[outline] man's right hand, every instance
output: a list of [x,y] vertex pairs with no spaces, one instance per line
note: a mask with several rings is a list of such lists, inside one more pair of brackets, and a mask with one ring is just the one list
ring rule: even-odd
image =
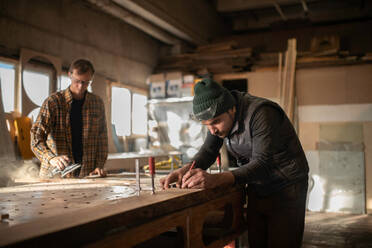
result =
[[51,166],[59,168],[61,171],[70,163],[70,159],[65,155],[61,155],[63,156],[58,156],[51,159],[49,162]]
[[160,179],[160,184],[163,190],[164,189],[168,189],[170,184],[175,182],[177,187],[177,188],[181,188],[183,175],[185,175],[188,171],[191,165],[192,164],[188,164],[178,169],[167,175],[167,176]]

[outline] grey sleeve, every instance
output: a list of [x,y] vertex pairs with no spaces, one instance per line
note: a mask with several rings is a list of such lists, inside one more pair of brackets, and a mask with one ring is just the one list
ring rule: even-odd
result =
[[223,139],[213,135],[208,131],[206,139],[200,150],[198,152],[194,157],[193,159],[195,162],[195,167],[198,168],[204,169],[204,170],[208,168],[213,164],[217,157],[220,149],[223,143]]
[[256,181],[265,181],[272,172],[271,167],[272,166],[271,159],[276,150],[276,144],[280,138],[279,134],[280,132],[279,128],[283,118],[283,113],[273,107],[268,105],[265,105],[257,110],[250,123],[250,127],[246,129],[251,131],[252,139],[252,157],[248,163],[233,171],[232,172],[235,178],[235,182],[238,184],[252,183]]

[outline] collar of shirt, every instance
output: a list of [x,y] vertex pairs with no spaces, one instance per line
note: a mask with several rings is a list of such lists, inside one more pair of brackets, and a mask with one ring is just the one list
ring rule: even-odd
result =
[[[67,104],[70,105],[71,105],[71,104],[73,100],[72,92],[71,92],[69,87],[66,89],[65,89],[63,94]],[[88,91],[86,91],[84,97],[84,101],[85,103],[90,96]]]
[[70,105],[71,104],[73,99],[72,94],[69,87],[68,88],[64,90],[64,97],[66,101],[66,103]]

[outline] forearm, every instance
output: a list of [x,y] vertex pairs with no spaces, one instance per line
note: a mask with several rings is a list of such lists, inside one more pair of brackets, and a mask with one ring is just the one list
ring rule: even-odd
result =
[[223,140],[217,137],[212,135],[208,132],[207,138],[206,139],[203,145],[199,151],[193,158],[192,160],[197,162],[196,163],[195,168],[200,168],[205,170],[211,166],[215,161],[218,155],[220,149],[223,143]]
[[194,157],[191,161],[195,161],[195,168],[200,168],[204,170],[208,169],[211,166],[215,160],[217,156],[217,153],[215,157],[214,155],[203,150],[200,150]]
[[54,119],[52,115],[55,111],[51,109],[48,99],[44,101],[44,102],[40,110],[37,118],[30,131],[31,137],[31,148],[37,158],[45,164],[49,164],[49,161],[57,155],[53,153],[49,146],[46,143],[48,135],[51,131],[51,129],[54,125]]
[[41,161],[47,164],[48,164],[50,160],[56,156],[47,145],[44,138],[39,135],[35,135],[34,133],[31,133],[31,149],[37,158]]
[[249,163],[245,164],[237,169],[230,172],[234,175],[235,183],[239,184],[243,184],[252,183],[256,181],[264,181],[268,178],[271,173],[270,171],[271,171],[269,164],[261,162],[261,163],[257,160],[251,160]]

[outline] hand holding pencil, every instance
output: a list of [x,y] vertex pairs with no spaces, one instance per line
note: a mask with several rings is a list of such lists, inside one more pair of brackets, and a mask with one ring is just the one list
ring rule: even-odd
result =
[[194,169],[196,161],[193,161],[189,169],[190,172],[193,168]]
[[195,168],[195,162],[194,160],[191,164],[191,166],[187,166],[187,165],[176,170],[171,173],[167,176],[160,179],[160,185],[162,189],[166,189],[171,188],[175,186],[178,188],[181,188],[182,184],[182,179],[184,176],[186,174]]
[[214,188],[220,186],[224,187],[233,185],[235,181],[234,175],[230,171],[223,172],[216,174],[212,174],[208,173],[204,170],[199,168],[195,168],[196,162],[197,161],[193,161],[192,163],[185,166],[176,170],[160,180],[160,183],[163,189],[167,189],[175,184],[177,188],[190,189],[209,189]]

